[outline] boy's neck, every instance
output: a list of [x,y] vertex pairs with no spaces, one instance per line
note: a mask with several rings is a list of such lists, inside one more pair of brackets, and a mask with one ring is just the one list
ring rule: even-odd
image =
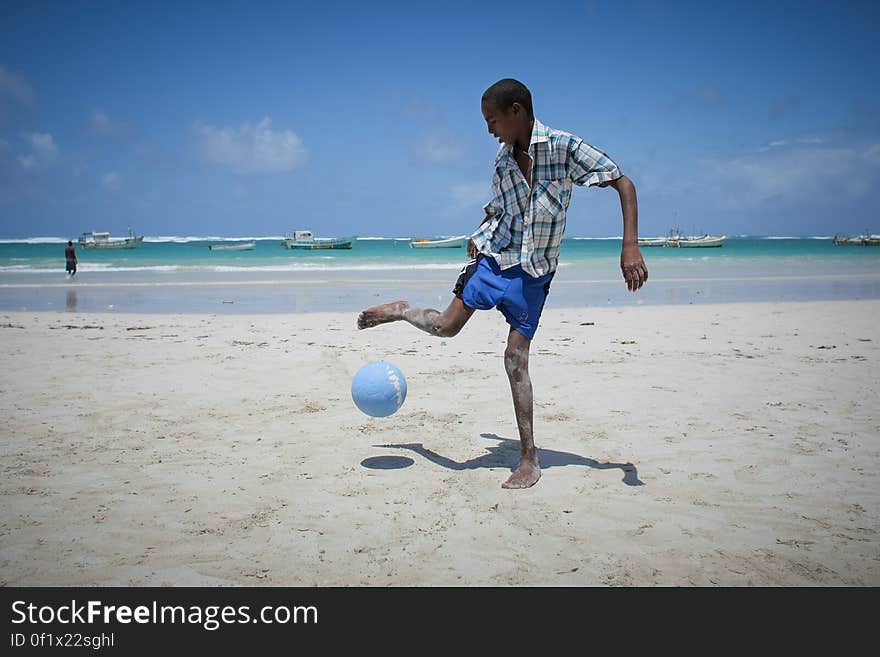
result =
[[529,119],[527,124],[522,132],[517,137],[513,146],[514,154],[521,152],[528,152],[534,123],[534,119]]

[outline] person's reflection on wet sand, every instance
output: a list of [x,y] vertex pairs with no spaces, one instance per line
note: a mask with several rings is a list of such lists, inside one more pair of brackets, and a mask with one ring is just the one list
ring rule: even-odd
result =
[[75,312],[77,308],[77,295],[76,290],[68,290],[66,300],[66,310],[70,312]]

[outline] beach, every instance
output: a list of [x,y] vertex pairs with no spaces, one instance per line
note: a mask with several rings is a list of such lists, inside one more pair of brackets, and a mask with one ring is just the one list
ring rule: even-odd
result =
[[[356,331],[356,311],[223,314],[224,289],[211,312],[84,312],[59,298],[58,312],[0,311],[3,464],[0,579],[5,586],[219,586],[875,586],[880,584],[880,439],[878,299],[553,307],[549,302],[531,352],[536,442],[544,471],[537,486],[517,492],[499,487],[519,458],[516,427],[502,356],[508,328],[497,311],[479,312],[456,338],[434,338],[402,323]],[[389,418],[367,418],[352,403],[349,385],[360,365],[386,358],[405,373],[409,393],[402,408]]]

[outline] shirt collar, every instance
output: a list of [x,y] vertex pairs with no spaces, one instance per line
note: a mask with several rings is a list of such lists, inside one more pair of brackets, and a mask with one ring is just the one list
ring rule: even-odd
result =
[[[530,150],[533,145],[540,143],[546,143],[548,148],[550,148],[550,142],[549,137],[550,129],[535,117],[529,144]],[[506,157],[515,165],[515,159],[513,156],[513,147],[507,144],[502,144],[497,155],[496,162],[499,162]]]
[[549,128],[536,118],[535,117],[530,142],[530,146],[537,143],[549,142]]

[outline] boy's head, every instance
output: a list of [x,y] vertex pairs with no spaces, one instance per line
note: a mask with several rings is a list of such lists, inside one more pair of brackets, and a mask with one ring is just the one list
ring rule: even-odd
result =
[[69,245],[67,246],[72,246],[72,241],[69,240],[67,244]]
[[520,82],[514,79],[507,78],[500,80],[489,87],[483,94],[481,100],[484,102],[488,101],[493,104],[500,110],[505,111],[509,111],[515,103],[525,110],[530,119],[534,117],[531,94],[526,86]]
[[531,130],[531,122],[534,118],[531,95],[528,89],[519,81],[512,79],[502,79],[492,85],[483,93],[481,101],[481,109],[489,131],[494,136],[504,143],[513,145],[517,138]]

